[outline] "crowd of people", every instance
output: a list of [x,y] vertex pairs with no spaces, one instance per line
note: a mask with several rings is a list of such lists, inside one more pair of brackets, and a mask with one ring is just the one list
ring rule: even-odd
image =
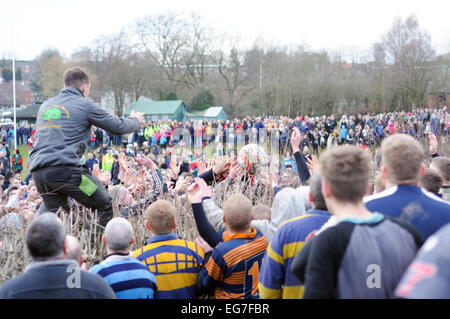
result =
[[[63,270],[70,265],[82,266],[81,252],[69,259],[69,246],[79,245],[75,239],[70,240],[57,216],[38,209],[42,202],[32,179],[25,186],[17,173],[2,196],[4,210],[1,224],[16,223],[23,220],[30,222],[27,231],[26,244],[34,261],[24,274],[5,283],[0,289],[0,296],[4,298],[41,298],[55,295],[70,298],[176,298],[189,299],[210,296],[214,298],[391,298],[395,297],[450,298],[445,268],[450,265],[439,258],[439,252],[448,248],[443,238],[449,236],[450,206],[446,200],[450,184],[450,158],[437,155],[435,135],[430,133],[430,168],[424,168],[425,150],[413,137],[400,133],[384,138],[381,144],[382,161],[378,180],[371,180],[371,151],[352,145],[330,147],[318,156],[309,158],[301,154],[302,133],[296,126],[289,140],[289,151],[293,153],[295,171],[289,168],[282,172],[298,179],[297,186],[269,183],[274,195],[272,206],[262,205],[240,193],[228,196],[222,207],[215,203],[213,193],[220,193],[221,185],[241,182],[259,174],[246,165],[239,165],[240,151],[236,156],[217,156],[203,163],[201,154],[192,154],[186,149],[180,148],[178,156],[173,156],[169,148],[162,148],[159,153],[145,151],[146,141],[142,143],[142,150],[136,147],[136,156],[123,149],[117,152],[112,146],[102,145],[103,158],[112,155],[112,165],[97,161],[91,152],[86,164],[118,201],[122,216],[111,219],[106,225],[103,236],[108,254],[101,263],[82,271],[82,289],[67,290],[44,284],[37,278],[64,274]],[[172,202],[158,198],[164,194],[172,196],[185,195],[191,206],[200,237],[192,242],[176,235],[176,208]],[[126,218],[145,211],[146,226],[152,235],[143,246],[133,251],[133,229]],[[371,285],[367,283],[369,265],[378,265],[384,274]],[[259,156],[268,156],[260,146],[250,144]],[[248,181],[266,185],[265,179]],[[421,279],[415,278],[418,270],[423,269]],[[433,194],[423,188],[434,187]],[[104,278],[101,282],[92,273]],[[246,154],[251,162],[252,152]],[[252,163],[261,166],[264,161]]]
[[411,112],[391,112],[359,114],[355,115],[345,114],[338,120],[335,115],[325,116],[300,116],[293,118],[283,116],[277,117],[248,117],[243,119],[199,121],[188,120],[182,122],[167,120],[152,121],[145,124],[136,132],[124,138],[111,134],[100,128],[93,128],[88,149],[95,149],[103,145],[120,145],[127,149],[130,154],[134,154],[137,148],[141,149],[148,153],[152,152],[158,155],[162,149],[169,148],[180,141],[180,136],[172,136],[177,129],[185,129],[191,137],[190,145],[199,149],[208,144],[215,141],[220,144],[218,149],[214,149],[221,155],[230,155],[233,149],[228,148],[226,144],[244,145],[249,143],[252,134],[256,135],[256,139],[259,143],[260,130],[264,130],[265,135],[269,135],[273,132],[278,132],[280,150],[284,151],[284,155],[289,155],[285,150],[293,127],[299,128],[302,138],[302,149],[306,146],[316,153],[320,150],[332,146],[345,144],[360,145],[364,147],[379,146],[382,139],[395,133],[407,134],[417,138],[424,138],[430,132],[439,137],[448,135],[450,128],[450,121],[447,108],[442,108],[434,108],[416,109]]
[[[52,154],[50,131],[38,132],[36,140],[30,143],[30,173],[24,181],[6,152],[10,145],[4,145],[0,162],[2,186],[0,226],[26,229],[25,243],[32,260],[23,273],[5,282],[0,288],[0,298],[53,298],[195,299],[200,298],[232,299],[367,298],[450,298],[449,260],[443,252],[447,251],[450,232],[450,158],[438,154],[438,140],[447,141],[450,125],[446,107],[439,109],[420,109],[409,112],[345,115],[338,120],[335,116],[309,117],[246,118],[227,121],[161,121],[146,123],[139,114],[132,114],[127,122],[102,113],[111,123],[106,125],[99,120],[101,110],[96,109],[89,122],[97,127],[88,130],[89,141],[83,141],[87,157],[69,159],[76,164],[48,166],[48,158],[57,163],[68,153]],[[79,239],[68,233],[61,219],[77,202],[99,211],[98,224],[107,252],[100,263],[87,266]],[[196,238],[182,238],[178,232],[177,217],[180,213],[174,201],[179,198],[188,203],[196,227]],[[76,87],[67,83],[60,96],[76,96],[77,103],[89,94],[89,81]],[[140,215],[150,235],[145,242],[137,242],[131,220]],[[275,131],[279,139],[276,159],[267,152],[268,138]],[[75,109],[69,109],[72,118],[79,115]],[[418,140],[428,140],[427,150]],[[68,126],[61,129],[70,132],[75,128]],[[112,207],[118,207],[118,214],[112,214]],[[189,133],[184,138],[179,129]]]
[[[135,194],[149,194],[151,189],[143,177],[139,183],[132,177],[131,170],[137,171],[137,155],[142,154],[150,158],[158,168],[158,173],[147,177],[152,185],[165,184],[164,191],[173,191],[178,181],[177,192],[184,186],[178,176],[196,177],[219,158],[236,156],[238,147],[252,142],[252,132],[255,138],[253,142],[259,142],[259,135],[269,134],[275,129],[279,130],[279,150],[280,157],[278,182],[283,180],[285,185],[298,185],[297,168],[292,148],[287,146],[293,127],[298,127],[301,136],[300,150],[305,159],[324,150],[347,144],[377,149],[384,138],[396,133],[406,134],[418,139],[427,137],[430,131],[437,139],[446,137],[450,131],[450,118],[445,107],[440,109],[416,109],[412,113],[404,112],[353,115],[345,114],[338,121],[334,115],[317,117],[300,116],[295,118],[282,117],[261,119],[256,117],[223,121],[184,122],[166,121],[149,122],[134,133],[123,136],[113,134],[97,127],[93,127],[86,154],[81,159],[81,163],[102,180],[105,185],[117,186],[121,183],[120,193],[125,193],[124,188]],[[31,173],[24,178],[20,175],[23,170],[23,157],[17,148],[11,155],[8,137],[12,128],[4,126],[1,131],[2,141],[0,152],[0,180],[2,187],[1,203],[4,211],[29,209],[32,211],[40,206],[40,196],[35,196],[36,192]],[[19,126],[17,138],[20,146],[21,140],[32,150],[36,126],[24,123]],[[182,136],[172,136],[178,129],[186,129],[190,136],[190,148],[185,141],[184,147],[177,147],[183,144]],[[123,196],[124,210],[137,205],[136,197]],[[127,178],[119,179],[119,171],[123,176],[128,166]],[[20,202],[19,207],[10,204]],[[28,197],[28,189],[33,196]],[[123,179],[129,180],[126,184]],[[430,176],[431,171],[425,176]]]

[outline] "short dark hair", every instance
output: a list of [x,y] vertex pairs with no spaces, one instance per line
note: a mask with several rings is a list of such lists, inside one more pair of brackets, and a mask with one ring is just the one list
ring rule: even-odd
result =
[[71,86],[77,88],[81,88],[81,86],[85,84],[89,84],[89,77],[87,73],[81,68],[77,67],[73,67],[65,71],[64,76],[64,82],[65,86]]
[[319,171],[317,171],[311,176],[309,187],[310,185],[310,191],[314,204],[314,208],[320,210],[328,210],[322,193],[321,185],[322,179]]
[[66,236],[66,231],[64,226],[58,217],[52,213],[44,213],[33,220],[26,230],[25,238],[27,247],[33,260],[43,260],[57,256],[63,252],[63,248]]
[[432,169],[427,168],[424,175],[422,177],[420,183],[424,189],[425,188],[428,191],[435,194],[438,194],[443,184],[443,179],[441,175],[436,171]]

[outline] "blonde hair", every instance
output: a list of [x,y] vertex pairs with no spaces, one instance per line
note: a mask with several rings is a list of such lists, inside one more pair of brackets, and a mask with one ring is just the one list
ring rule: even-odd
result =
[[176,208],[173,203],[166,200],[158,200],[153,203],[147,208],[146,215],[147,221],[152,233],[157,234],[166,234],[172,232],[175,224]]
[[241,194],[232,194],[226,201],[223,208],[225,220],[226,225],[232,230],[237,232],[244,231],[249,228],[251,223],[253,210],[252,203],[248,198]]
[[421,167],[422,163],[425,158],[425,152],[419,142],[409,135],[403,134],[395,134],[386,138],[381,145],[381,164],[386,168],[387,178],[391,183],[397,184],[408,183],[417,183],[421,177]]

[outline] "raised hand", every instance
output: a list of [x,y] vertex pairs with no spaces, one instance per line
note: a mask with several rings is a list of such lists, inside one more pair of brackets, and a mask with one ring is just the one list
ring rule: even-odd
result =
[[182,163],[181,161],[177,164],[179,165],[175,165],[175,162],[173,163],[174,165],[171,164],[172,178],[176,180],[176,178],[177,180],[180,172],[180,171]]
[[97,170],[95,174],[94,174],[104,185],[108,184],[110,180],[103,170]]
[[208,252],[212,251],[212,247],[201,237],[199,237],[195,239],[194,242],[204,250],[204,253],[208,253]]
[[138,119],[141,124],[145,124],[145,122],[144,113],[140,112],[131,111],[129,117],[134,117],[138,118]]
[[144,197],[145,195],[146,189],[145,185],[141,184],[139,184],[136,186],[135,193],[138,197]]
[[437,152],[438,144],[436,136],[431,132],[429,132],[428,135],[428,139],[430,146],[429,150],[431,155],[436,154]]
[[237,163],[233,163],[231,167],[229,172],[228,177],[229,178],[233,180],[237,178],[238,177],[242,176],[244,173],[244,168]]
[[227,170],[226,163],[227,165],[227,161],[226,158],[222,156],[222,157],[216,159],[215,163],[213,167],[213,171],[216,176],[219,176]]
[[158,169],[157,168],[156,164],[152,160],[145,156],[139,153],[136,158],[138,165],[142,165],[148,168],[153,171],[154,170]]
[[123,187],[123,191],[122,189],[121,194],[119,200],[119,204],[124,206],[128,206],[132,205],[135,201],[133,195],[134,189],[131,187],[126,188],[122,186]]
[[132,185],[133,183],[133,171],[130,167],[129,169],[126,169],[120,179],[124,184],[126,186]]
[[312,176],[317,169],[318,167],[318,160],[316,156],[317,155],[312,154],[311,158],[306,158],[306,162],[308,169],[309,167],[310,173]]
[[183,191],[188,188],[188,187],[191,183],[192,182],[188,179],[186,179],[182,178],[184,179],[179,179],[176,184],[174,189],[176,193],[182,192]]
[[295,153],[300,150],[301,135],[299,130],[297,127],[293,127],[293,129],[290,141],[293,151],[293,153]]
[[98,172],[99,170],[99,164],[93,164],[93,168],[92,172],[95,176]]
[[125,170],[127,169],[126,154],[122,152],[119,155],[119,163],[120,169]]
[[206,197],[212,197],[212,188],[209,186],[207,184],[203,179],[199,178],[198,181],[199,186],[202,193],[202,199]]
[[199,179],[196,179],[194,183],[189,186],[186,191],[186,194],[188,199],[191,204],[202,203],[203,196],[201,187],[199,181]]

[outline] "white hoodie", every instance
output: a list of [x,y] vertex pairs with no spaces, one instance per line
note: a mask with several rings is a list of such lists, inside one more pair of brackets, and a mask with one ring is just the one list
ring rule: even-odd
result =
[[[251,224],[254,227],[260,230],[263,234],[269,243],[282,222],[304,214],[305,214],[305,203],[302,194],[299,189],[285,188],[277,193],[273,202],[271,212],[271,220],[253,220]],[[226,225],[223,222],[223,210],[215,204],[215,202],[211,199],[205,199],[203,202],[203,207],[209,222],[217,231],[224,230]]]

